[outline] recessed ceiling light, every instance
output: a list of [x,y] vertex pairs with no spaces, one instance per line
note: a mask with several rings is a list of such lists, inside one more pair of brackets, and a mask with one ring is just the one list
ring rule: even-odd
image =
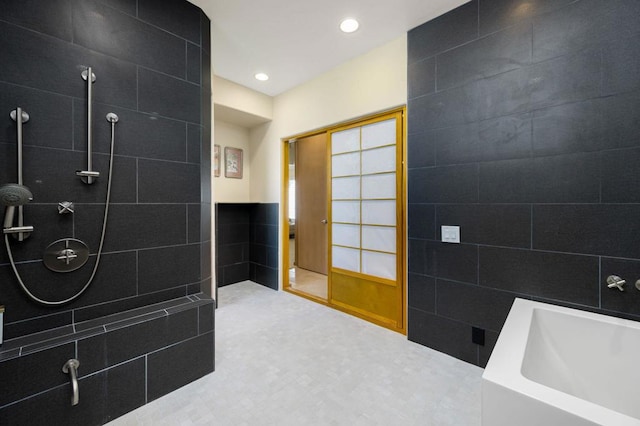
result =
[[257,73],[254,75],[255,79],[256,79],[260,81],[266,81],[270,78],[269,77],[267,74],[263,73]]
[[356,31],[359,27],[359,22],[356,20],[352,18],[347,18],[342,21],[340,25],[340,29],[344,32],[347,33],[351,33]]

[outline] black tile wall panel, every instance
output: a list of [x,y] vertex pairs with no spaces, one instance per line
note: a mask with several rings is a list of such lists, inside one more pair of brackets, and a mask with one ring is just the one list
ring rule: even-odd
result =
[[255,263],[250,263],[250,279],[255,282],[262,285],[274,290],[278,290],[278,269],[272,268]]
[[149,293],[196,282],[200,280],[200,269],[193,266],[198,263],[200,256],[200,244],[187,245],[156,249],[142,250],[138,251],[138,273],[140,277],[138,281],[138,291],[141,293]]
[[636,203],[640,202],[640,165],[638,162],[640,159],[640,149],[637,148],[633,149],[629,149],[603,152],[602,157],[602,202],[607,203]]
[[185,296],[185,288],[178,287],[167,290],[116,300],[110,302],[79,308],[74,311],[74,319],[77,323],[115,314],[132,309],[138,308]]
[[526,250],[517,250],[487,247],[480,247],[480,285],[513,292],[586,305],[597,306],[599,299],[599,282],[598,278],[599,262],[598,257]]
[[[32,145],[64,149],[70,149],[72,140],[72,123],[71,116],[72,100],[66,97],[37,90],[26,89],[12,84],[0,83],[0,110],[10,112],[20,107],[29,114],[31,120],[23,124],[23,142],[25,146]],[[2,129],[0,133],[0,141],[15,147],[16,141],[16,123],[12,120],[3,120]],[[7,181],[3,173],[1,177],[3,182]],[[15,178],[15,168],[10,175]],[[11,158],[16,158],[14,153]]]
[[457,358],[473,364],[477,364],[478,352],[477,346],[471,342],[471,326],[466,324],[435,315],[410,307],[408,309],[408,339],[434,349],[451,355]]
[[3,6],[0,10],[0,19],[45,34],[70,42],[72,41],[72,16],[73,0],[51,0],[46,2],[32,1],[9,1],[3,2]]
[[[138,0],[138,17],[143,20],[164,29],[196,44],[200,46],[201,38],[201,12],[199,8],[188,2],[179,2],[168,0]],[[208,21],[202,23],[208,26]]]
[[[214,371],[214,344],[213,333],[208,333],[186,341],[149,355],[147,370],[149,379],[147,393],[148,401],[152,401],[201,377]],[[173,368],[166,368],[169,364]]]
[[422,311],[431,313],[435,313],[436,289],[435,278],[423,275],[412,273],[408,273],[408,295],[409,307],[421,310]]
[[100,84],[94,88],[94,101],[132,108],[136,108],[136,65],[74,45],[13,26],[0,21],[0,32],[4,35],[0,41],[0,57],[8,58],[0,69],[0,80],[28,87],[50,91],[55,87],[55,93],[80,98],[85,98],[86,84],[80,76],[82,70],[89,66],[93,67]]
[[[199,125],[189,124],[187,128],[187,161],[191,163],[195,163],[200,164],[201,156],[201,152],[202,129]],[[209,158],[203,155],[202,158]]]
[[417,169],[412,170],[409,174],[408,179],[408,186],[409,202],[414,203],[471,203],[478,202],[478,165],[461,165],[459,166],[451,166]]
[[600,162],[598,153],[586,153],[563,156],[546,157],[531,159],[485,163],[480,165],[480,201],[491,203],[557,203],[561,202],[574,203],[596,203],[600,201]]
[[[606,276],[621,271],[633,283],[640,254],[637,245],[640,230],[632,219],[638,216],[638,161],[640,142],[640,83],[638,79],[640,30],[635,21],[640,4],[630,0],[600,2],[593,0],[480,0],[476,14],[461,16],[460,8],[408,32],[408,161],[409,273],[438,282],[433,306],[416,290],[409,292],[409,338],[481,366],[486,365],[503,320],[492,307],[492,297],[501,296],[499,307],[505,312],[513,295],[616,316],[638,318],[634,294],[609,290],[604,283]],[[480,34],[454,46],[424,35],[444,33],[442,21],[452,28],[465,28],[476,22]],[[461,225],[461,246],[440,243],[439,225]],[[427,73],[412,72],[426,58],[435,59],[435,88],[428,85]],[[486,327],[487,345],[475,347],[470,343],[470,325]],[[446,342],[434,329],[436,325],[452,331]]]
[[64,312],[40,317],[32,317],[25,321],[21,321],[5,324],[4,329],[4,339],[8,340],[40,332],[41,330],[54,329],[67,326],[73,322],[71,311]]
[[191,82],[198,84],[202,83],[201,82],[201,49],[197,46],[187,42],[187,48],[186,79]]
[[100,2],[130,15],[135,16],[137,15],[137,0],[99,0]]
[[432,132],[430,131],[424,131],[426,132],[409,134],[407,137],[409,141],[407,145],[407,163],[409,168],[415,168],[435,166],[435,144]]
[[138,106],[139,110],[149,113],[156,113],[166,117],[185,121],[193,123],[201,123],[200,96],[199,86],[188,82],[149,70],[140,68],[138,71]]
[[205,13],[201,11],[200,13],[201,25],[201,40],[202,44],[201,46],[204,53],[210,54],[211,50],[211,38],[210,23],[209,19]]
[[436,87],[436,79],[435,81],[436,73],[436,61],[434,57],[432,57],[409,64],[407,72],[408,74],[408,78],[414,83],[410,89],[408,96],[413,98],[435,92]]
[[436,234],[436,240],[441,238],[441,226],[446,225],[461,226],[461,242],[500,246],[531,248],[531,205],[523,205],[467,204],[465,205],[438,205],[436,212],[437,221]]
[[[156,114],[146,114],[110,105],[95,103],[93,107],[94,124],[93,131],[94,152],[110,153],[111,127],[105,118],[107,113],[114,112],[119,116],[119,121],[116,126],[115,154],[124,156],[185,162],[186,138],[185,134],[186,123],[161,117]],[[87,131],[86,100],[74,100],[74,150],[86,152],[87,147]]]
[[596,50],[588,50],[572,55],[565,56],[477,81],[479,97],[469,101],[472,105],[477,106],[479,118],[484,119],[530,111],[544,107],[583,100],[599,96],[601,79],[600,52]]
[[533,22],[534,35],[533,42],[533,52],[534,60],[542,60],[557,56],[569,54],[589,46],[596,45],[632,35],[640,34],[636,17],[640,15],[640,4],[632,0],[617,0],[606,2],[595,0],[580,0],[552,13],[540,15]]
[[436,164],[440,166],[444,165],[519,158],[526,158],[531,156],[531,138],[532,132],[531,115],[527,113],[511,116],[506,116],[458,126],[438,129],[428,132],[429,137],[436,148]]
[[436,226],[435,215],[435,206],[431,204],[412,204],[408,210],[408,238],[431,239],[435,239]]
[[430,21],[430,25],[423,25],[411,30],[412,36],[408,40],[408,55],[410,64],[416,61],[468,42],[477,38],[478,34],[478,0],[473,0],[436,19]]
[[41,389],[49,388],[67,383],[68,379],[61,370],[63,364],[75,355],[75,344],[69,344],[0,363],[0,375],[3,379],[0,383],[0,407],[29,396]]
[[640,47],[637,42],[637,37],[625,39],[617,43],[612,43],[604,47],[602,52],[603,64],[603,95],[609,95],[640,89],[640,83],[637,77],[640,70]]
[[244,281],[251,279],[250,274],[250,262],[243,262],[225,266],[224,265],[222,273],[222,280],[221,285],[226,285]]
[[531,49],[532,31],[530,25],[520,25],[482,38],[473,43],[466,44],[443,53],[437,56],[438,77],[437,84],[438,90],[443,90],[464,84],[474,80],[484,78],[522,67],[531,62]]
[[215,325],[215,307],[213,303],[212,303],[198,307],[198,334],[203,334],[214,331]]
[[86,378],[79,379],[80,403],[69,410],[69,400],[71,392],[70,385],[60,386],[13,405],[0,409],[0,423],[5,424],[29,426],[59,424],[84,426],[90,424],[104,424],[144,404],[145,400],[145,364],[144,359],[140,358]]
[[499,331],[507,316],[516,295],[512,293],[481,288],[475,285],[464,284],[438,279],[436,283],[437,311],[439,315],[463,322],[481,328]]
[[138,201],[141,203],[196,203],[200,201],[200,166],[196,164],[170,163],[166,163],[155,160],[144,160],[140,159],[138,162]]
[[202,226],[202,213],[200,204],[190,204],[186,207],[188,208],[187,217],[187,225],[188,229],[187,234],[187,242],[190,243],[201,242]]
[[186,48],[184,40],[114,9],[102,5],[91,0],[84,0],[76,3],[73,13],[73,29],[74,43],[105,54],[177,77],[185,78],[186,60]]
[[544,205],[534,206],[533,233],[533,249],[611,256],[635,259],[640,259],[640,246],[636,243],[640,237],[640,227],[629,220],[640,217],[640,205],[633,204],[623,205],[591,204],[587,205]]
[[410,134],[423,132],[430,129],[452,126],[473,122],[479,119],[478,108],[474,101],[480,96],[480,88],[478,83],[474,82],[466,85],[408,100],[408,119],[410,123],[414,123],[407,129]]
[[496,0],[486,1],[480,1],[479,10],[479,19],[480,35],[484,35],[498,31],[514,25],[529,22],[534,16],[555,10],[575,1],[576,0]]
[[[110,207],[104,249],[106,251],[128,250],[186,244],[186,222],[187,206],[183,204],[128,204],[115,204]],[[99,232],[95,228],[94,218],[102,216],[104,206],[99,205],[81,205],[74,214],[76,237],[85,241],[94,253],[97,249],[100,237]]]
[[196,309],[191,309],[149,321],[146,321],[136,325],[115,330],[93,337],[78,341],[78,359],[82,360],[82,368],[78,370],[79,377],[84,377],[92,373],[165,347],[196,336],[198,332],[198,313]]

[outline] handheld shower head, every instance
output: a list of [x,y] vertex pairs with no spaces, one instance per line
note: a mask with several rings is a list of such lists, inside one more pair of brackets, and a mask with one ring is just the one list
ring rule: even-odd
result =
[[5,184],[0,187],[0,204],[1,204],[7,207],[5,212],[4,227],[5,229],[12,228],[16,206],[21,206],[26,204],[33,199],[32,193],[27,187],[16,184]]
[[14,184],[5,184],[0,187],[0,203],[5,206],[18,206],[25,205],[34,198],[30,190],[26,187],[22,185]]

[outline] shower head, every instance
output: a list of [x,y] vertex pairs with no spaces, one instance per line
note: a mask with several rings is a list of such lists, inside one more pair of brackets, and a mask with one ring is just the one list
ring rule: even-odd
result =
[[4,227],[6,229],[12,228],[16,206],[21,206],[27,204],[33,197],[31,192],[27,187],[17,184],[5,184],[0,187],[0,204],[1,204],[7,207],[5,212]]
[[0,204],[8,207],[11,206],[20,206],[26,204],[33,199],[32,194],[28,188],[22,185],[14,184],[5,184],[0,187]]

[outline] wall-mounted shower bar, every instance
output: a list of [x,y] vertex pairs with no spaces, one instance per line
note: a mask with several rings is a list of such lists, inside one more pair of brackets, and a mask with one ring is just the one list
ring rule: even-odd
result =
[[[23,186],[23,123],[29,122],[29,114],[20,107],[17,107],[16,110],[11,111],[10,116],[17,124],[17,181],[18,185]],[[18,208],[18,228],[24,228],[24,214],[23,207],[21,204]],[[22,232],[18,232],[16,237],[18,241],[22,241],[28,237],[30,233]]]
[[81,177],[83,181],[88,184],[92,184],[95,178],[99,178],[100,173],[92,169],[92,150],[93,146],[92,137],[92,84],[96,81],[96,76],[92,71],[92,67],[88,67],[86,70],[82,71],[81,77],[82,75],[83,80],[87,81],[87,145],[87,170],[81,171],[77,171],[76,175]]

